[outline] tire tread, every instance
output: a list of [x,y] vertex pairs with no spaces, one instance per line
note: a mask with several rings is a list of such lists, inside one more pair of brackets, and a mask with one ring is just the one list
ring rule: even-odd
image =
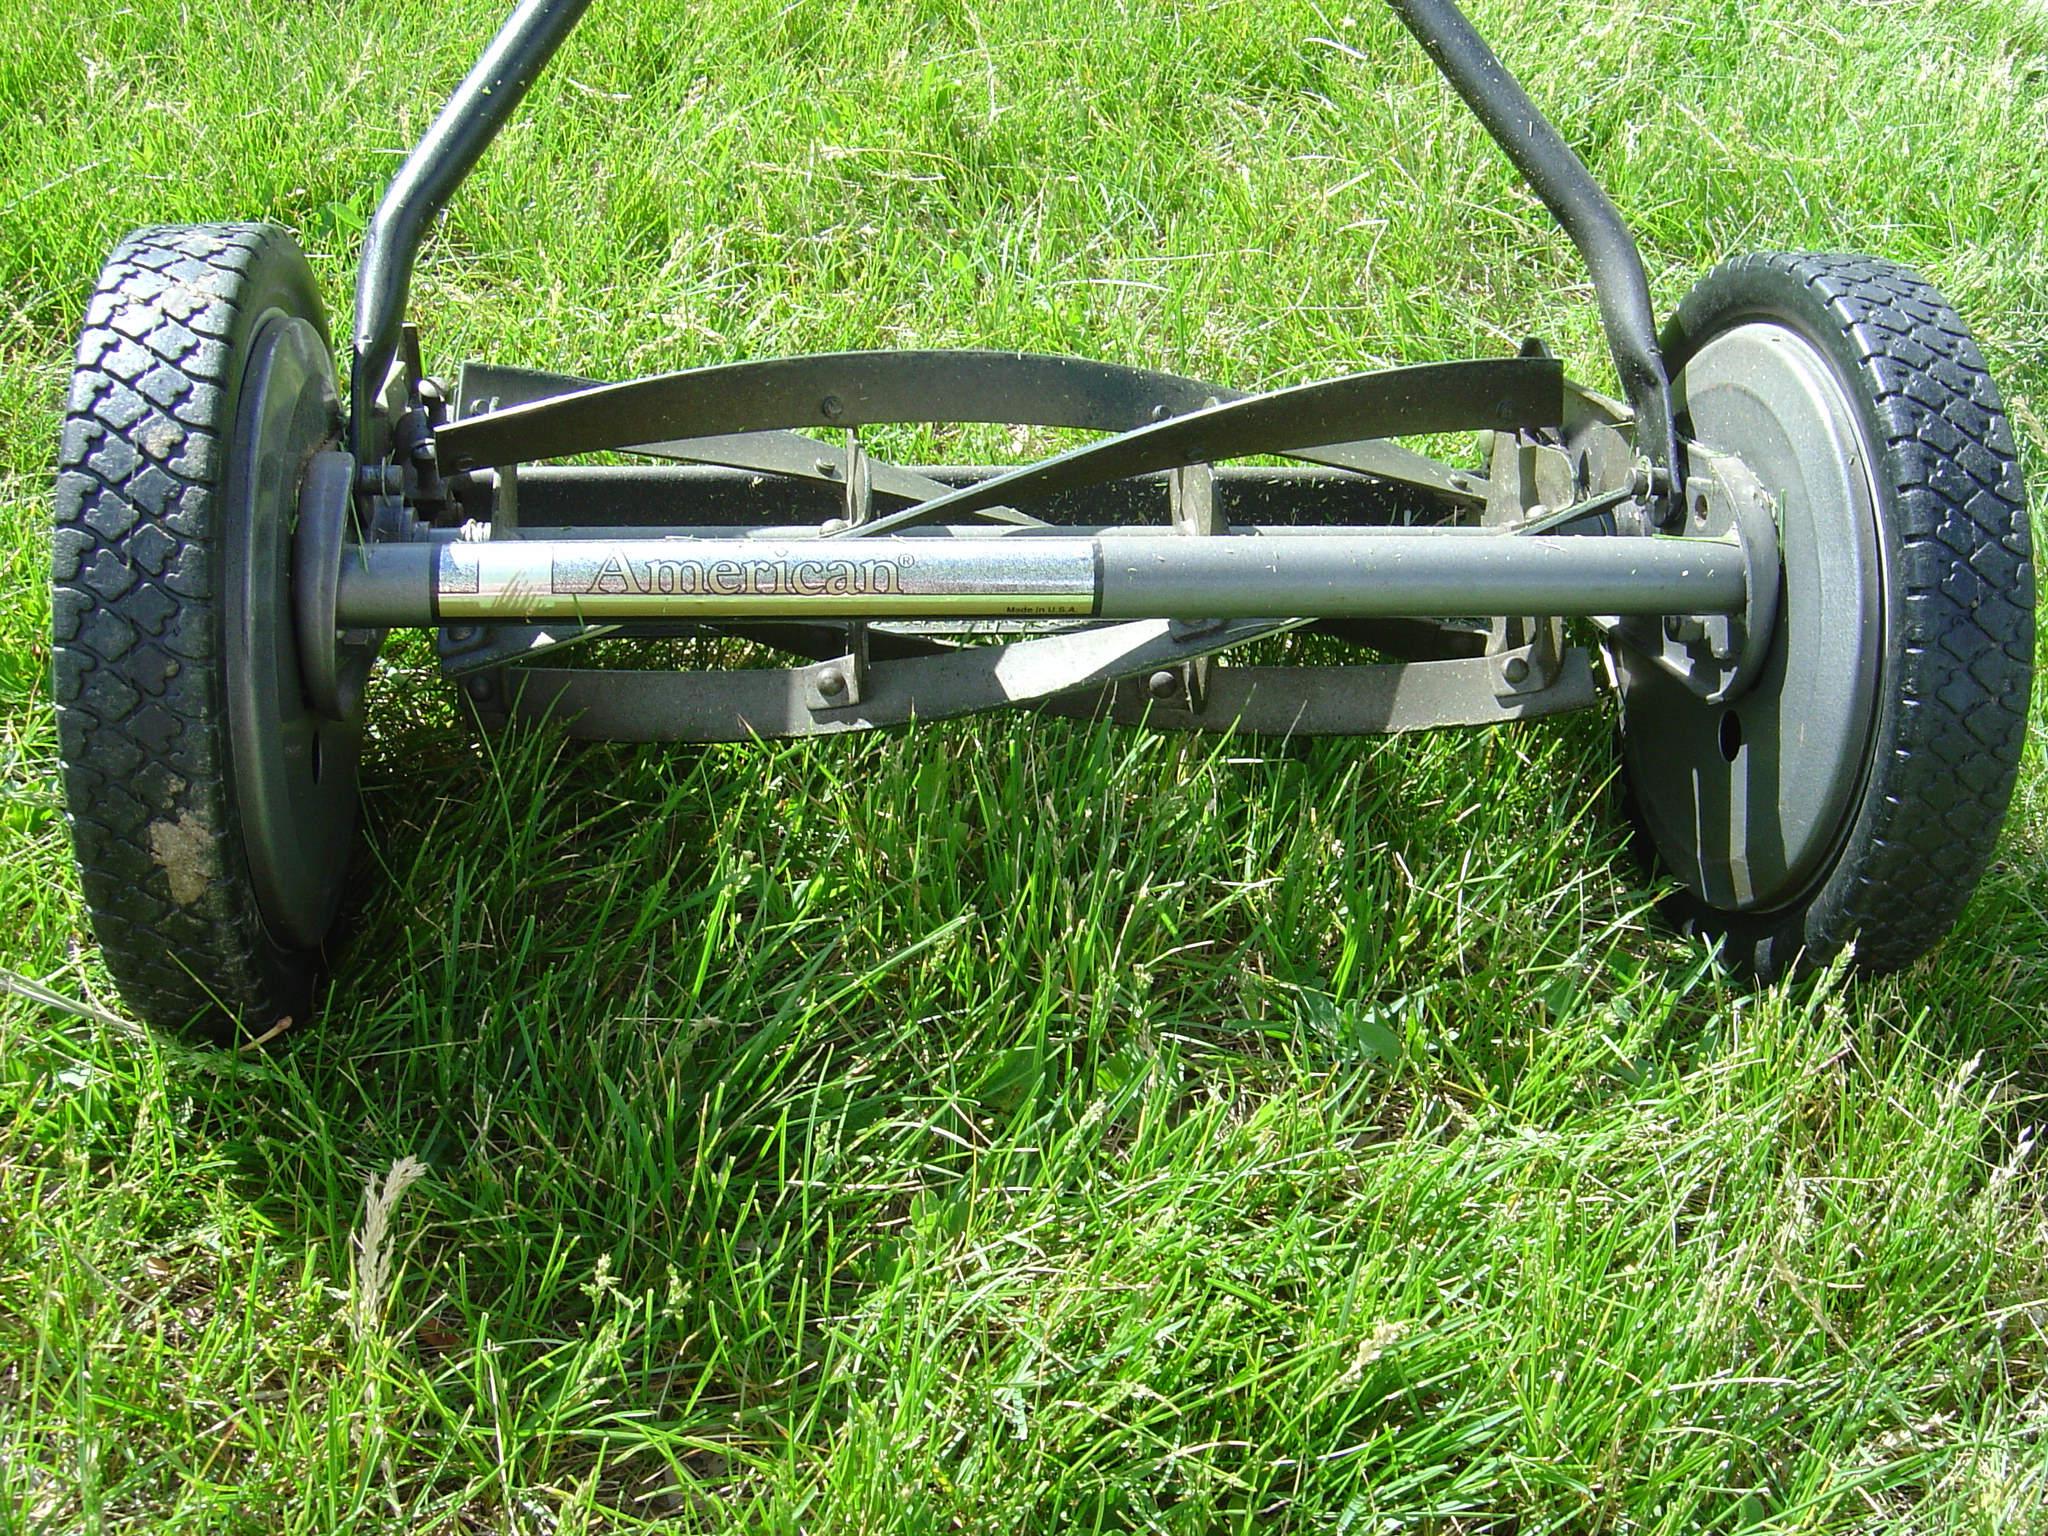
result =
[[243,856],[234,819],[224,692],[216,660],[223,644],[218,562],[234,335],[242,295],[256,269],[290,238],[274,225],[232,224],[137,229],[112,252],[87,307],[59,449],[53,532],[54,692],[69,823],[86,902],[105,963],[129,1006],[149,1023],[215,1040],[232,1040],[237,1019],[265,1023],[302,1006],[310,964],[281,950],[267,931],[248,878],[232,878]]

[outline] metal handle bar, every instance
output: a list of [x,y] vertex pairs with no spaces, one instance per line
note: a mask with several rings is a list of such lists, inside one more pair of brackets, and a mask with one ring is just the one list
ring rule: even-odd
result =
[[[1647,280],[1631,234],[1613,203],[1452,0],[1389,0],[1390,4],[1570,236],[1591,272],[1614,364],[1638,420],[1638,446],[1665,475],[1665,490],[1675,486],[1679,463],[1666,372],[1657,344]],[[354,446],[360,460],[381,459],[375,401],[396,354],[413,267],[429,220],[466,176],[588,5],[590,0],[522,0],[395,176],[370,225],[358,272],[351,402]]]
[[468,174],[591,0],[521,0],[392,180],[368,228],[357,278],[351,406],[354,445],[359,460],[381,459],[381,445],[374,440],[376,397],[395,358],[414,264],[429,221]]
[[1622,216],[1582,162],[1452,0],[1389,0],[1390,5],[1573,241],[1592,277],[1611,354],[1638,423],[1637,446],[1666,477],[1666,489],[1675,488],[1679,462],[1670,404],[1668,375],[1659,348],[1647,279],[1633,238]]

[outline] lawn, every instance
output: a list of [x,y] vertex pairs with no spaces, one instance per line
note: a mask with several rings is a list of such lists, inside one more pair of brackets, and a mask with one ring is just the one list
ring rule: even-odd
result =
[[[488,0],[9,0],[0,11],[0,962],[0,1532],[1163,1531],[2048,1532],[2048,1203],[2033,1151],[2048,1083],[2048,789],[2040,705],[2005,842],[1959,929],[1907,973],[1751,989],[1664,927],[1621,829],[1608,716],[1372,742],[1184,741],[1053,719],[972,720],[857,740],[659,750],[479,736],[417,641],[393,647],[376,680],[354,917],[321,1014],[238,1056],[186,1050],[127,1023],[86,930],[64,835],[49,692],[47,495],[72,336],[103,255],[134,224],[266,218],[294,227],[344,318],[361,227],[386,178],[496,23]],[[412,304],[436,370],[470,357],[609,377],[793,351],[919,344],[1077,352],[1261,388],[1392,362],[1500,354],[1539,334],[1594,387],[1615,387],[1576,257],[1387,12],[1270,0],[599,1],[430,241]],[[1635,223],[1661,312],[1719,258],[1756,249],[1868,250],[1916,265],[1969,317],[2001,382],[2039,500],[2048,438],[2048,9],[1964,0],[1489,0],[1474,15]],[[933,447],[1014,458],[1037,444],[972,431]]]

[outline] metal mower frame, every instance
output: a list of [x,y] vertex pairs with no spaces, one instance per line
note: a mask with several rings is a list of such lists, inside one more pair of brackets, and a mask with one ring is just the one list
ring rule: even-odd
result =
[[[1158,727],[1352,735],[1525,718],[1592,706],[1599,697],[1587,650],[1563,645],[1558,616],[1595,614],[1704,694],[1726,693],[1757,620],[1751,589],[1775,591],[1771,519],[1727,512],[1731,490],[1682,460],[1643,267],[1616,208],[1452,3],[1395,0],[1395,8],[1570,233],[1590,266],[1627,407],[1572,385],[1536,343],[1515,358],[1383,370],[1250,398],[1211,383],[1078,359],[995,352],[858,352],[704,368],[619,384],[469,364],[452,390],[422,376],[403,312],[422,235],[584,9],[585,0],[527,0],[512,16],[399,172],[371,223],[358,276],[348,447],[357,467],[349,532],[335,485],[320,519],[336,574],[299,590],[307,649],[344,630],[339,678],[383,627],[439,625],[443,664],[489,712],[555,716],[581,737],[696,741],[835,733],[1023,704]],[[979,421],[1090,429],[1116,435],[1025,468],[902,468],[867,455],[858,428],[903,421]],[[533,665],[543,654],[605,635],[675,634],[682,628],[754,638],[813,662],[783,671],[636,672]],[[1306,624],[1402,660],[1346,667],[1227,667],[1210,660],[1242,642]],[[1386,441],[1400,434],[1491,431],[1491,473],[1451,468]],[[617,449],[693,466],[524,468],[536,460]],[[1212,468],[1218,460],[1288,454],[1316,468]],[[1681,530],[1688,492],[1716,503],[1715,527]],[[1000,645],[960,643],[968,626],[1016,635]],[[789,429],[841,428],[839,449]],[[1654,620],[1685,614],[1683,645]]]
[[[581,738],[681,742],[826,735],[1012,707],[1168,729],[1355,736],[1553,716],[1618,696],[1624,794],[1640,841],[1676,880],[1667,911],[1767,977],[1856,948],[1863,969],[1894,969],[1928,950],[1957,918],[1991,854],[2018,769],[2033,658],[2032,583],[2024,487],[1997,392],[1965,323],[1919,275],[1874,257],[1788,253],[1727,260],[1700,279],[1658,336],[1643,267],[1621,214],[1451,0],[1389,2],[1570,236],[1589,269],[1624,402],[1574,384],[1537,340],[1512,357],[1389,368],[1261,394],[1108,362],[997,351],[850,352],[708,366],[623,383],[469,363],[452,384],[427,375],[405,302],[424,234],[589,2],[522,0],[392,181],[361,253],[345,412],[315,281],[289,233],[271,224],[139,229],[112,254],[88,307],[59,458],[54,551],[56,694],[74,842],[102,951],[138,1012],[216,1037],[305,1007],[339,908],[354,825],[363,686],[388,629],[435,629],[440,662],[487,720],[551,719]],[[869,454],[861,427],[963,421],[1104,433],[1028,466],[899,466]],[[624,670],[573,664],[609,638],[737,636],[803,662],[782,669]],[[1303,628],[1372,653],[1355,665],[1233,665],[1226,651]],[[1438,463],[1394,438],[1478,432],[1483,468]],[[644,463],[545,464],[609,451]]]

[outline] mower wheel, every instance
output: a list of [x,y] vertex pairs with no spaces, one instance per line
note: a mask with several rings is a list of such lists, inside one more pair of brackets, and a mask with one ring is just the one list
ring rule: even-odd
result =
[[1853,941],[1856,968],[1876,974],[1901,968],[1931,949],[1957,920],[1991,855],[2016,777],[2029,699],[2035,628],[2026,503],[2010,430],[1980,351],[1951,306],[1912,271],[1880,260],[1844,255],[1776,254],[1738,258],[1711,271],[1682,302],[1664,337],[1681,433],[1710,450],[1739,457],[1774,500],[1784,566],[1776,630],[1753,684],[1724,703],[1710,703],[1627,646],[1618,646],[1625,784],[1637,836],[1682,886],[1668,908],[1683,929],[1721,940],[1730,959],[1768,980],[1826,963]]
[[310,708],[300,672],[291,601],[292,538],[302,479],[315,454],[336,444],[341,419],[326,323],[311,270],[288,232],[265,224],[140,229],[114,250],[88,303],[61,440],[53,538],[55,694],[68,814],[87,908],[106,963],[130,1009],[151,1024],[222,1044],[308,1011],[322,947],[334,924],[353,836],[361,719],[329,720]]

